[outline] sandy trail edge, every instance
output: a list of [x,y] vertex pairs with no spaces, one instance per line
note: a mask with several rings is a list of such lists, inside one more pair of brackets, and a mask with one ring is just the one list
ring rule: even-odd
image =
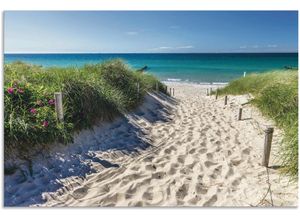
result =
[[[254,108],[248,105],[244,106],[243,121],[237,121],[237,116],[239,105],[248,101],[248,96],[229,96],[228,105],[224,107],[224,98],[206,97],[206,90],[207,86],[201,85],[177,83],[168,83],[169,87],[175,88],[175,100],[167,100],[162,96],[150,95],[143,106],[136,112],[127,116],[127,120],[118,125],[107,129],[101,128],[91,136],[82,135],[76,140],[75,145],[90,145],[95,138],[105,146],[117,146],[115,150],[89,148],[94,157],[107,161],[111,164],[116,164],[120,167],[103,167],[103,164],[95,162],[91,163],[98,171],[80,179],[73,176],[61,180],[63,187],[54,192],[42,193],[45,200],[40,206],[273,206],[297,206],[297,184],[291,183],[275,169],[267,169],[261,166],[264,135],[263,130],[273,122],[267,120]],[[276,157],[282,136],[281,131],[275,128],[270,166],[277,166]],[[150,147],[127,154],[121,149],[129,149],[131,141],[135,145],[147,143]],[[126,123],[133,125],[140,130],[139,136],[142,141],[132,141],[137,136],[131,135],[138,130],[130,130]],[[102,135],[103,129],[109,134]]]

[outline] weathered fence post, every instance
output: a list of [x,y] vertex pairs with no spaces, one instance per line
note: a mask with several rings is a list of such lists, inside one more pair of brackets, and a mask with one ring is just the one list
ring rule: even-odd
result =
[[265,132],[264,150],[264,153],[262,163],[263,166],[268,167],[270,155],[272,140],[274,129],[275,128],[270,127],[266,129]]
[[209,94],[211,97],[212,93],[212,88],[210,88],[210,92]]
[[140,86],[138,81],[137,84],[137,98],[139,98]]
[[227,96],[226,94],[224,104],[227,105]]
[[206,95],[209,96],[209,89],[207,87],[206,91]]
[[217,88],[216,93],[215,99],[217,100],[218,96],[218,90]]
[[175,89],[173,87],[173,97],[175,94]]
[[171,97],[172,95],[172,88],[169,89],[170,93],[169,91]]
[[238,120],[241,120],[242,118],[242,108],[239,108]]
[[157,81],[156,84],[156,91],[159,92],[158,83]]
[[62,122],[64,121],[63,106],[62,97],[62,93],[60,92],[55,92],[54,95],[55,105],[55,109],[57,116],[58,121]]

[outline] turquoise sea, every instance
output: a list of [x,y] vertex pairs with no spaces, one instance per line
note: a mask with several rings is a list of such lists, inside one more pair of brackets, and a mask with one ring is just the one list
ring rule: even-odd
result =
[[192,54],[132,54],[84,54],[4,54],[4,63],[10,63],[16,61],[22,61],[33,64],[41,65],[46,67],[53,66],[65,67],[70,66],[75,66],[79,67],[91,63],[96,63],[111,59],[120,58],[133,68],[141,68],[146,65],[149,67],[148,72],[155,75],[160,79],[164,81],[183,81],[203,83],[223,82],[227,82],[239,77],[243,76],[244,72],[261,72],[278,69],[284,69],[285,66],[294,67],[298,67],[298,53],[240,53]]

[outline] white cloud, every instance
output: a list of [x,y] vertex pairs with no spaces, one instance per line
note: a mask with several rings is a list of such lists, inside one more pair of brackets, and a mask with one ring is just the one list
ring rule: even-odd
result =
[[172,47],[168,46],[163,46],[155,48],[150,49],[148,49],[152,51],[165,50],[178,50],[187,49],[191,49],[195,47],[191,45],[185,45],[183,46]]
[[261,49],[268,48],[276,48],[279,46],[275,44],[270,44],[265,46],[253,45],[249,46],[247,45],[243,45],[238,48],[243,49],[248,49],[246,48],[250,49],[254,49],[263,48]]
[[134,35],[137,35],[139,33],[135,31],[130,31],[125,33],[128,35],[132,35],[130,36]]
[[153,51],[158,50],[169,50],[167,49],[171,50],[169,49],[175,49],[173,47],[165,46],[160,46],[162,47],[153,48],[148,50],[155,50]]
[[195,47],[191,45],[186,45],[188,46],[180,46],[175,49],[190,49]]

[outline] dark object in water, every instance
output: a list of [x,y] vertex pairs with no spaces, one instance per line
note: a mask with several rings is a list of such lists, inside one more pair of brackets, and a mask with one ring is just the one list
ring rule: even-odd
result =
[[284,69],[297,70],[299,68],[295,67],[289,66],[284,66]]
[[148,66],[146,65],[140,69],[137,70],[140,71],[142,72],[148,70]]

